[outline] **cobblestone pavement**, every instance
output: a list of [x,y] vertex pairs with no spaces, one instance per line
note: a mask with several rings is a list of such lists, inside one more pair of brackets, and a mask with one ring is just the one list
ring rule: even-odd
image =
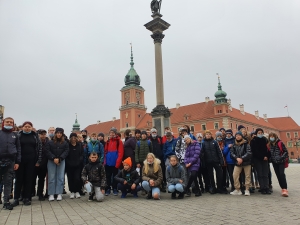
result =
[[69,195],[64,195],[63,201],[59,202],[55,201],[50,203],[48,201],[40,202],[35,197],[31,206],[17,206],[11,211],[0,209],[0,224],[20,225],[33,224],[77,224],[81,225],[86,224],[103,224],[107,225],[114,224],[186,224],[277,224],[300,224],[300,194],[299,190],[300,184],[300,165],[291,164],[286,171],[290,197],[284,198],[280,196],[280,189],[275,175],[273,172],[273,181],[274,193],[271,195],[262,195],[257,192],[248,197],[244,196],[216,195],[205,194],[200,197],[191,197],[180,200],[170,200],[170,194],[163,193],[161,201],[147,200],[141,196],[137,199],[133,199],[130,195],[125,199],[120,199],[120,196],[110,196],[106,198],[104,202],[87,202],[87,196],[81,197],[81,199],[69,199]]

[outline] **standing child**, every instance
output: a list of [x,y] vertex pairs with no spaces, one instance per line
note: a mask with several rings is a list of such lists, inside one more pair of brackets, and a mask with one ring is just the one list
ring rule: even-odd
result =
[[233,137],[233,133],[231,129],[227,130],[226,131],[225,145],[224,147],[223,154],[225,159],[226,159],[228,174],[229,174],[229,178],[231,185],[231,192],[235,190],[234,186],[233,173],[235,165],[235,160],[232,159],[230,154],[230,150],[234,143],[235,142],[235,138]]
[[89,155],[93,152],[97,153],[98,155],[98,159],[101,164],[103,163],[104,155],[104,147],[101,142],[97,139],[97,134],[95,133],[91,133],[90,140],[87,144],[85,155],[85,164],[89,163],[88,162]]
[[140,181],[140,177],[138,173],[132,166],[132,161],[130,157],[128,157],[123,161],[123,165],[124,169],[119,171],[118,175],[116,175],[114,179],[118,182],[118,189],[122,191],[122,193],[121,198],[125,198],[127,194],[128,193],[132,193],[134,197],[138,197],[137,193],[141,188],[139,185]]
[[138,142],[137,143],[135,149],[135,159],[137,166],[138,169],[139,167],[141,172],[143,168],[143,162],[146,158],[148,153],[152,152],[153,150],[152,144],[150,140],[148,140],[147,133],[146,131],[142,131],[141,134],[141,139],[136,141]]
[[93,190],[90,194],[89,199],[89,201],[93,201],[94,196],[95,196],[97,201],[102,201],[104,198],[105,189],[106,185],[106,175],[104,167],[101,163],[99,163],[98,157],[97,153],[94,152],[90,154],[89,158],[89,162],[83,169],[81,178],[85,184],[89,182],[93,185]]

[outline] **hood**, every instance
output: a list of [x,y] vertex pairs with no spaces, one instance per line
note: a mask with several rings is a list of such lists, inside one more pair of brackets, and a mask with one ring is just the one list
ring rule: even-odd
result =
[[[161,162],[160,160],[156,158],[155,160],[160,166]],[[143,163],[146,164],[147,164],[147,159],[145,159]]]
[[235,139],[235,144],[239,146],[244,144],[248,142],[244,139],[243,138],[241,142],[237,142]]

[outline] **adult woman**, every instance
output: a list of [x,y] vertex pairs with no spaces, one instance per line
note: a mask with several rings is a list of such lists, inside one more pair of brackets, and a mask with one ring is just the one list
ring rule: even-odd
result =
[[142,185],[143,187],[148,193],[147,199],[151,199],[153,196],[153,199],[158,200],[160,199],[160,187],[162,183],[163,179],[162,169],[161,168],[159,159],[156,159],[153,153],[148,153],[145,162],[144,160],[144,165],[142,173],[142,181],[143,179]]
[[34,179],[35,167],[40,165],[42,158],[42,146],[39,138],[37,133],[32,130],[33,126],[31,122],[27,121],[22,124],[23,130],[19,132],[19,136],[21,147],[21,162],[19,168],[16,172],[16,177],[14,195],[14,199],[13,206],[19,205],[19,200],[21,193],[22,189],[22,194],[23,202],[25,206],[31,205],[32,187],[32,180]]
[[288,197],[287,184],[285,173],[285,165],[286,161],[289,157],[288,152],[283,142],[278,138],[277,134],[273,133],[269,133],[269,142],[268,146],[270,150],[271,156],[271,161],[280,186],[282,190],[282,196],[284,197]]
[[269,189],[269,180],[268,176],[269,172],[269,163],[270,153],[267,148],[268,140],[264,137],[264,133],[263,129],[259,128],[257,129],[256,130],[256,137],[254,137],[251,141],[251,149],[253,156],[253,160],[254,166],[257,171],[260,188],[262,194],[271,194],[270,190]]
[[57,194],[57,201],[61,201],[62,200],[62,196],[64,185],[65,163],[65,159],[68,155],[69,151],[69,146],[67,142],[65,141],[64,136],[64,130],[61,128],[56,128],[55,133],[53,140],[49,141],[46,146],[46,150],[48,161],[47,167],[48,169],[48,189],[49,201],[54,201],[54,194]]
[[70,198],[73,199],[74,197],[79,198],[81,197],[80,192],[82,186],[81,177],[81,171],[82,171],[84,154],[83,147],[82,143],[77,141],[77,134],[75,133],[71,133],[70,135],[69,152],[68,156],[66,158],[66,171],[68,180],[68,184],[70,193]]
[[200,146],[198,142],[194,142],[189,135],[185,135],[184,138],[185,142],[187,146],[185,156],[185,160],[184,160],[188,173],[190,173],[189,179],[186,188],[186,194],[187,196],[191,196],[190,188],[193,182],[194,182],[194,186],[195,194],[196,197],[201,196],[201,192],[199,188],[199,184],[197,178],[198,172],[200,165],[200,153],[201,151]]

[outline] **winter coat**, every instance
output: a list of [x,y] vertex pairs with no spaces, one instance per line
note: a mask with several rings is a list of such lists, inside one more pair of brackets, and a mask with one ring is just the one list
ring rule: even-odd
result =
[[114,166],[117,168],[119,168],[122,162],[124,151],[123,143],[118,136],[115,137],[108,140],[105,146],[105,159],[104,161],[105,165],[110,166]]
[[69,146],[67,142],[65,141],[61,143],[60,142],[56,142],[56,143],[52,140],[50,140],[46,145],[46,150],[47,158],[50,160],[54,160],[55,158],[59,158],[60,160],[61,161],[65,159],[68,155],[69,151]]
[[225,159],[227,164],[232,165],[236,163],[235,160],[232,159],[230,153],[230,149],[229,145],[232,144],[232,146],[235,142],[235,138],[233,137],[229,139],[226,138],[224,142],[224,146],[225,144],[223,151],[223,155]]
[[178,163],[177,165],[173,166],[168,166],[166,170],[166,179],[168,186],[173,185],[175,185],[181,182],[178,181],[181,180],[184,182],[180,184],[184,185],[182,186],[185,187],[186,181],[187,183],[186,178],[185,169]]
[[[149,167],[148,173],[146,175],[145,170],[145,166],[143,168],[142,175],[142,180],[145,181],[154,180],[154,186],[156,187],[160,187],[162,183],[163,179],[163,175],[162,170],[160,165],[159,165],[159,169],[158,171],[154,173],[153,163],[152,165],[148,165]],[[147,164],[147,160],[145,160],[144,162],[144,166],[145,165]],[[160,164],[160,160],[158,159],[154,159],[157,160],[158,160],[159,164]]]
[[132,138],[129,138],[125,141],[124,146],[124,151],[123,160],[124,160],[129,157],[131,158],[133,166],[134,165],[136,164],[135,157],[135,153],[136,143],[137,141],[135,137],[130,137]]
[[48,141],[49,143],[49,139],[47,136],[46,138],[43,142],[41,139],[42,149],[42,160],[40,164],[41,167],[47,167],[48,160],[47,156],[46,147]]
[[[40,165],[42,161],[42,159],[43,147],[39,137],[37,133],[33,131],[28,135],[33,135],[35,142],[35,147],[36,163]],[[22,139],[23,131],[20,131],[18,135],[19,135],[20,143],[22,146]],[[22,153],[22,148],[21,150],[21,155]]]
[[[162,138],[162,143],[165,144],[167,140],[167,138],[165,134]],[[174,137],[172,138],[176,140],[177,139],[174,135],[171,137]]]
[[193,141],[195,142],[190,143],[187,147],[185,154],[185,158],[184,162],[186,165],[190,163],[191,163],[191,165],[188,169],[190,170],[188,171],[198,171],[200,166],[200,155],[201,151],[199,143],[197,141]]
[[4,161],[8,160],[10,161],[11,160],[15,162],[17,164],[21,163],[21,147],[19,138],[16,132],[12,132],[4,129],[2,130],[0,130],[0,160]]
[[254,137],[251,142],[251,148],[253,156],[253,158],[262,161],[264,161],[264,157],[270,158],[270,153],[267,146],[268,142],[267,138],[263,137],[262,138],[256,137]]
[[154,139],[151,135],[149,140],[151,141],[153,147],[153,151],[152,152],[155,156],[157,158],[161,160],[163,160],[163,149],[162,138],[159,136],[158,136],[155,138]]
[[164,158],[164,162],[169,156],[174,155],[175,155],[175,149],[176,143],[176,139],[173,138],[170,142],[167,139],[163,147]]
[[94,142],[92,141],[88,142],[85,149],[84,158],[84,163],[86,164],[88,163],[88,159],[90,155],[92,152],[97,153],[99,162],[102,164],[104,159],[104,147],[101,142],[99,142],[98,140]]
[[175,151],[175,153],[177,157],[178,158],[180,163],[184,163],[186,148],[186,144],[184,140],[185,139],[181,137],[183,136],[179,136],[176,142]]
[[217,142],[213,139],[204,139],[203,143],[202,144],[202,151],[201,155],[203,154],[205,162],[208,163],[217,163],[221,165],[222,166],[224,165],[224,161],[222,153]]
[[[275,143],[273,145],[271,142],[270,147],[271,162],[277,164],[285,163],[285,160],[289,157],[287,149],[283,142],[281,140],[277,139]],[[279,145],[280,143],[282,147],[282,151],[280,150]]]
[[146,139],[145,140],[139,139],[141,140],[137,141],[135,149],[135,160],[137,164],[141,164],[146,158],[148,153],[153,152],[153,147],[151,141]]
[[88,164],[84,166],[81,176],[83,183],[86,183],[86,181],[89,181],[93,186],[100,187],[103,191],[106,187],[106,175],[104,166],[102,165],[98,162],[89,162]]
[[79,142],[78,141],[74,147],[70,142],[69,145],[69,153],[67,157],[66,158],[66,167],[69,168],[76,167],[80,166],[82,168],[84,156],[84,152],[82,143]]
[[[247,144],[247,141],[243,139],[239,144],[236,140],[235,142],[230,150],[230,154],[232,158],[236,161],[236,166],[244,166],[251,165],[251,161],[252,155],[251,149],[249,144]],[[241,158],[243,161],[241,165],[238,165],[236,160],[237,158]]]
[[117,175],[113,178],[119,183],[121,183],[123,184],[126,179],[128,185],[136,184],[137,186],[140,182],[140,177],[138,173],[134,168],[130,168],[129,172],[124,169],[119,171]]

